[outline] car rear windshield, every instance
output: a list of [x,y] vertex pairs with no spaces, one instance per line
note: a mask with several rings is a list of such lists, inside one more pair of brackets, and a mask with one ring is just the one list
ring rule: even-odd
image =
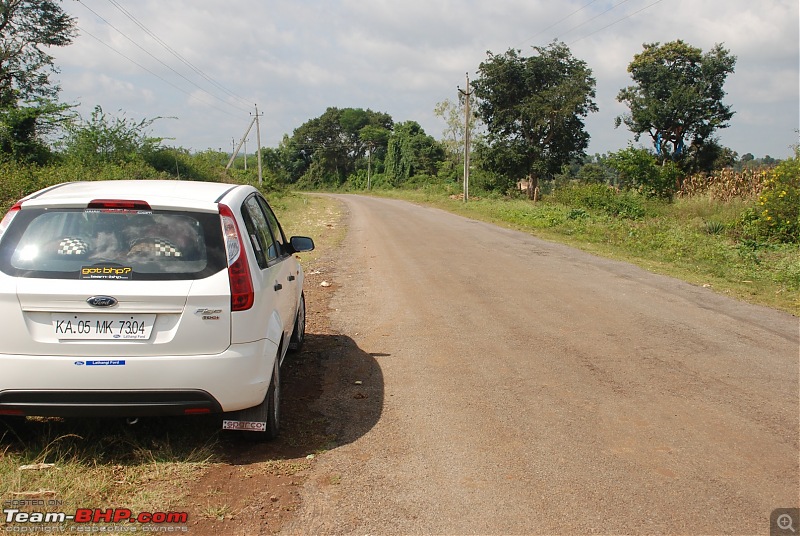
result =
[[137,279],[154,280],[197,279],[207,277],[226,267],[226,260],[219,216],[215,214],[174,211],[144,211],[96,209],[47,209],[21,209],[0,241],[0,270],[9,275],[20,277],[77,279]]

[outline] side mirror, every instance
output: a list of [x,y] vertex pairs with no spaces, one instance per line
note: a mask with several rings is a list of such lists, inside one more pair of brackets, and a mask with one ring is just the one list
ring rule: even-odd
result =
[[290,243],[293,253],[297,253],[311,251],[315,249],[314,243],[312,239],[308,237],[298,236],[292,236],[290,239]]

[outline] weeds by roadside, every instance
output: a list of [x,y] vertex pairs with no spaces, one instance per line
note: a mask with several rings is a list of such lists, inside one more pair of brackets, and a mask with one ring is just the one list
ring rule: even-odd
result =
[[58,505],[85,508],[125,507],[140,511],[163,511],[173,503],[174,489],[210,464],[219,460],[216,450],[219,442],[218,427],[212,419],[200,417],[192,419],[165,418],[145,420],[133,427],[121,419],[72,419],[38,418],[0,421],[0,500],[4,502],[40,500],[52,510],[64,509]]

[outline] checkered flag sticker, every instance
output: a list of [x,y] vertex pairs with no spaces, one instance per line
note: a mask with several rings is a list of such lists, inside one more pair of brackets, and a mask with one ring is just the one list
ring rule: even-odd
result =
[[77,256],[86,255],[88,252],[88,244],[82,238],[66,237],[60,241],[57,253],[60,255],[73,255]]
[[175,245],[168,241],[164,239],[159,238],[154,239],[155,256],[176,257],[180,257],[181,253]]

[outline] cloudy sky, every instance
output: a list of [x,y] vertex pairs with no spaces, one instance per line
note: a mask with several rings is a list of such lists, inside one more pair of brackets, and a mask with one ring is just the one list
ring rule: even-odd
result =
[[[136,120],[165,117],[154,124],[152,134],[171,139],[165,143],[194,150],[230,149],[232,138],[240,138],[250,122],[254,104],[264,114],[261,123],[262,145],[273,147],[305,121],[320,116],[329,106],[371,109],[390,114],[396,122],[415,119],[432,136],[441,138],[445,123],[432,112],[438,102],[457,99],[457,86],[465,87],[465,72],[473,79],[488,50],[500,54],[513,47],[528,55],[532,47],[560,39],[592,69],[597,82],[597,101],[600,111],[587,118],[591,154],[619,150],[633,140],[626,128],[614,129],[614,118],[628,110],[615,100],[619,90],[631,83],[626,68],[645,43],[682,40],[705,51],[720,42],[738,58],[734,74],[728,77],[726,101],[736,112],[728,129],[719,131],[721,143],[742,154],[786,158],[797,141],[800,118],[800,49],[798,0],[496,0],[488,1],[458,0],[297,0],[291,1],[233,0],[63,0],[63,8],[77,19],[80,34],[71,46],[51,51],[61,71],[55,78],[62,86],[61,101],[79,104],[78,111],[87,118],[95,106]],[[249,136],[248,151],[256,145],[255,131]]]

